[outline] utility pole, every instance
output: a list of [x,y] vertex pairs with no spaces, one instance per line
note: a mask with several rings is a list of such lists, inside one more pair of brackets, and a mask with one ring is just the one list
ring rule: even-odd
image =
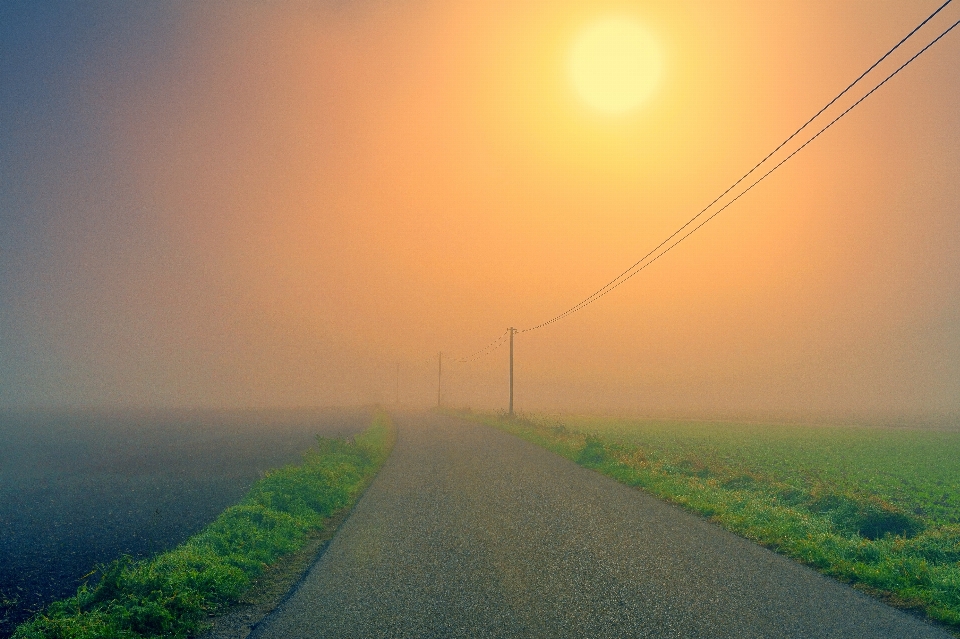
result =
[[397,364],[396,379],[396,404],[399,408],[400,400],[400,366],[401,364],[398,360]]
[[437,403],[438,411],[441,407],[441,400],[442,378],[442,352],[440,352],[438,356],[438,399]]
[[514,327],[509,328],[510,338],[509,361],[509,415],[512,419],[514,415],[514,336],[517,331]]

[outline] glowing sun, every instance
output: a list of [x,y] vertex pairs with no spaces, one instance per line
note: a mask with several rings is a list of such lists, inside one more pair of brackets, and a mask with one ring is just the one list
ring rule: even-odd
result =
[[612,115],[623,115],[636,109],[651,95],[660,79],[662,68],[662,60],[659,47],[653,36],[638,22],[630,18],[618,16],[611,16],[599,19],[589,24],[577,36],[570,52],[568,64],[569,78],[576,93],[587,106],[603,114]]

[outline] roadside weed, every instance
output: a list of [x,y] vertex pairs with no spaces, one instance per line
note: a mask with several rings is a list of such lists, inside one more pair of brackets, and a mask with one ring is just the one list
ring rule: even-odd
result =
[[899,607],[918,610],[960,632],[960,466],[960,432],[935,430],[636,420],[586,417],[566,418],[562,421],[528,415],[509,420],[495,415],[470,414],[461,416],[492,425],[553,451],[573,461],[692,510],[730,530],[878,596]]
[[206,528],[177,547],[150,559],[136,560],[126,556],[97,569],[94,585],[82,584],[75,596],[51,604],[47,609],[17,628],[13,639],[136,639],[150,637],[184,638],[202,628],[209,615],[238,600],[256,576],[280,558],[299,549],[309,533],[323,528],[328,517],[349,506],[372,479],[392,448],[394,432],[388,415],[378,410],[370,427],[352,440],[318,438],[317,446],[304,454],[303,463],[274,469],[254,484],[240,503],[227,509]]

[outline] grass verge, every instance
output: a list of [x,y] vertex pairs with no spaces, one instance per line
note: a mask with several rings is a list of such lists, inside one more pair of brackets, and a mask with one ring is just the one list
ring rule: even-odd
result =
[[378,410],[369,428],[351,440],[318,438],[317,446],[305,452],[302,464],[286,466],[270,471],[256,483],[240,503],[227,509],[205,529],[176,548],[152,558],[136,561],[126,556],[96,570],[94,585],[83,584],[74,596],[51,604],[46,610],[17,628],[13,639],[135,639],[156,637],[183,638],[202,629],[210,616],[239,601],[255,579],[279,560],[297,551],[340,512],[350,507],[376,474],[392,448],[396,436],[388,414]]
[[[734,532],[884,599],[888,603],[926,616],[960,636],[960,489],[944,467],[958,463],[954,449],[960,447],[960,433],[928,433],[859,428],[813,429],[809,427],[667,423],[578,418],[565,422],[535,417],[506,418],[496,415],[463,413],[458,415],[500,428],[578,463],[689,509]],[[911,456],[926,456],[925,463],[911,466]],[[937,453],[949,455],[940,465]]]

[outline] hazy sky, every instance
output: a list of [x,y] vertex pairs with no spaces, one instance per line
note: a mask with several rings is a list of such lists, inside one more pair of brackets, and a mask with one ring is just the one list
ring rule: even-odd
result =
[[[424,406],[436,400],[436,353],[468,356],[510,327],[529,328],[572,306],[629,266],[718,195],[936,8],[942,0],[647,1],[381,0],[294,2],[6,2],[0,3],[0,406],[124,405],[221,406],[307,405],[394,401],[398,361],[402,402]],[[734,411],[932,413],[960,408],[960,39],[958,28],[782,168],[668,255],[600,301],[556,324],[516,337],[517,408],[689,413]],[[612,15],[642,26],[660,55],[659,79],[643,103],[623,114],[597,111],[570,82],[571,52],[585,28]],[[472,363],[445,366],[445,400],[452,405],[501,408],[506,402],[507,350]],[[889,71],[960,17],[952,5],[879,71]]]

